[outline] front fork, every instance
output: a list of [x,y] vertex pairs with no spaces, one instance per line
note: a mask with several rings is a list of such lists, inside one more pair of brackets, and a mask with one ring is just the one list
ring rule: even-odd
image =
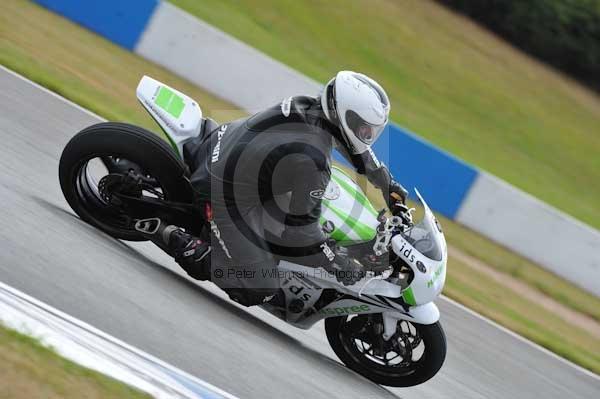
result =
[[383,326],[382,338],[387,341],[395,335],[397,329],[398,321],[402,320],[406,320],[412,323],[430,325],[428,324],[433,324],[439,320],[440,314],[438,307],[432,302],[426,304],[412,307],[406,313],[397,311],[391,312],[382,312]]

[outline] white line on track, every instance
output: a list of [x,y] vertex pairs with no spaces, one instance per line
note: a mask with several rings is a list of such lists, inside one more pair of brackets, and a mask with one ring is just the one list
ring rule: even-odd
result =
[[238,399],[235,396],[213,385],[179,369],[96,328],[24,293],[0,281],[0,308],[7,307],[0,317],[8,326],[40,339],[43,344],[49,343],[60,354],[86,367],[91,368],[117,379],[159,398],[209,398]]

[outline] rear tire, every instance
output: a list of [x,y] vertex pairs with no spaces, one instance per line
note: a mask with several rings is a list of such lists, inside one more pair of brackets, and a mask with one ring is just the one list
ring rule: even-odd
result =
[[134,241],[145,241],[143,237],[132,228],[125,227],[118,222],[119,217],[127,217],[127,215],[117,215],[113,206],[106,203],[98,194],[97,184],[94,190],[94,184],[87,175],[88,162],[93,159],[109,156],[123,158],[135,163],[159,182],[166,200],[188,203],[192,201],[192,190],[189,182],[186,178],[187,168],[171,147],[157,135],[139,127],[122,123],[105,122],[91,126],[78,133],[67,143],[60,158],[59,177],[62,191],[71,208],[85,221],[118,239]]
[[335,353],[346,366],[374,382],[378,384],[395,387],[409,387],[423,383],[433,377],[440,369],[444,362],[446,354],[446,338],[440,322],[428,325],[409,323],[414,327],[424,344],[425,348],[421,358],[409,367],[401,368],[391,367],[378,364],[353,347],[354,343],[348,328],[348,316],[325,318],[325,329],[328,340]]

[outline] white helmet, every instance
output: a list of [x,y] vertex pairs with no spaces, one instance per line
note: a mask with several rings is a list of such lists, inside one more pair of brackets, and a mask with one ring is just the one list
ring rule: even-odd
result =
[[352,154],[359,154],[365,152],[376,140],[382,132],[388,121],[390,106],[389,98],[381,86],[366,75],[349,71],[340,71],[335,78],[331,79],[325,87],[321,95],[321,106],[328,120],[339,127],[346,145]]

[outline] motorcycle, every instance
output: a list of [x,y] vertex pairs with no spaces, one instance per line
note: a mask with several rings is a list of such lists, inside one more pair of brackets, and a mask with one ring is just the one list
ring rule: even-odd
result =
[[[321,221],[326,232],[339,248],[364,266],[366,276],[353,285],[344,286],[327,272],[315,273],[315,269],[281,260],[278,269],[285,305],[261,304],[262,308],[289,324],[307,330],[323,318],[327,338],[333,350],[346,366],[378,384],[400,387],[414,386],[430,379],[440,370],[446,355],[446,337],[439,320],[440,312],[433,302],[441,293],[446,278],[447,248],[442,228],[420,193],[415,191],[425,213],[418,223],[413,222],[412,209],[399,205],[390,216],[375,210],[356,182],[339,168],[333,167],[331,180],[323,196]],[[167,85],[145,76],[137,88],[137,98],[163,130],[167,140],[142,128],[122,123],[106,122],[91,126],[76,134],[65,147],[60,159],[59,174],[62,191],[71,208],[85,221],[118,239],[134,241],[148,240],[139,230],[139,221],[155,218],[183,228],[194,235],[206,238],[211,232],[209,222],[199,217],[193,198],[189,166],[185,163],[183,146],[189,140],[219,128],[216,122],[204,117],[197,102]]]

